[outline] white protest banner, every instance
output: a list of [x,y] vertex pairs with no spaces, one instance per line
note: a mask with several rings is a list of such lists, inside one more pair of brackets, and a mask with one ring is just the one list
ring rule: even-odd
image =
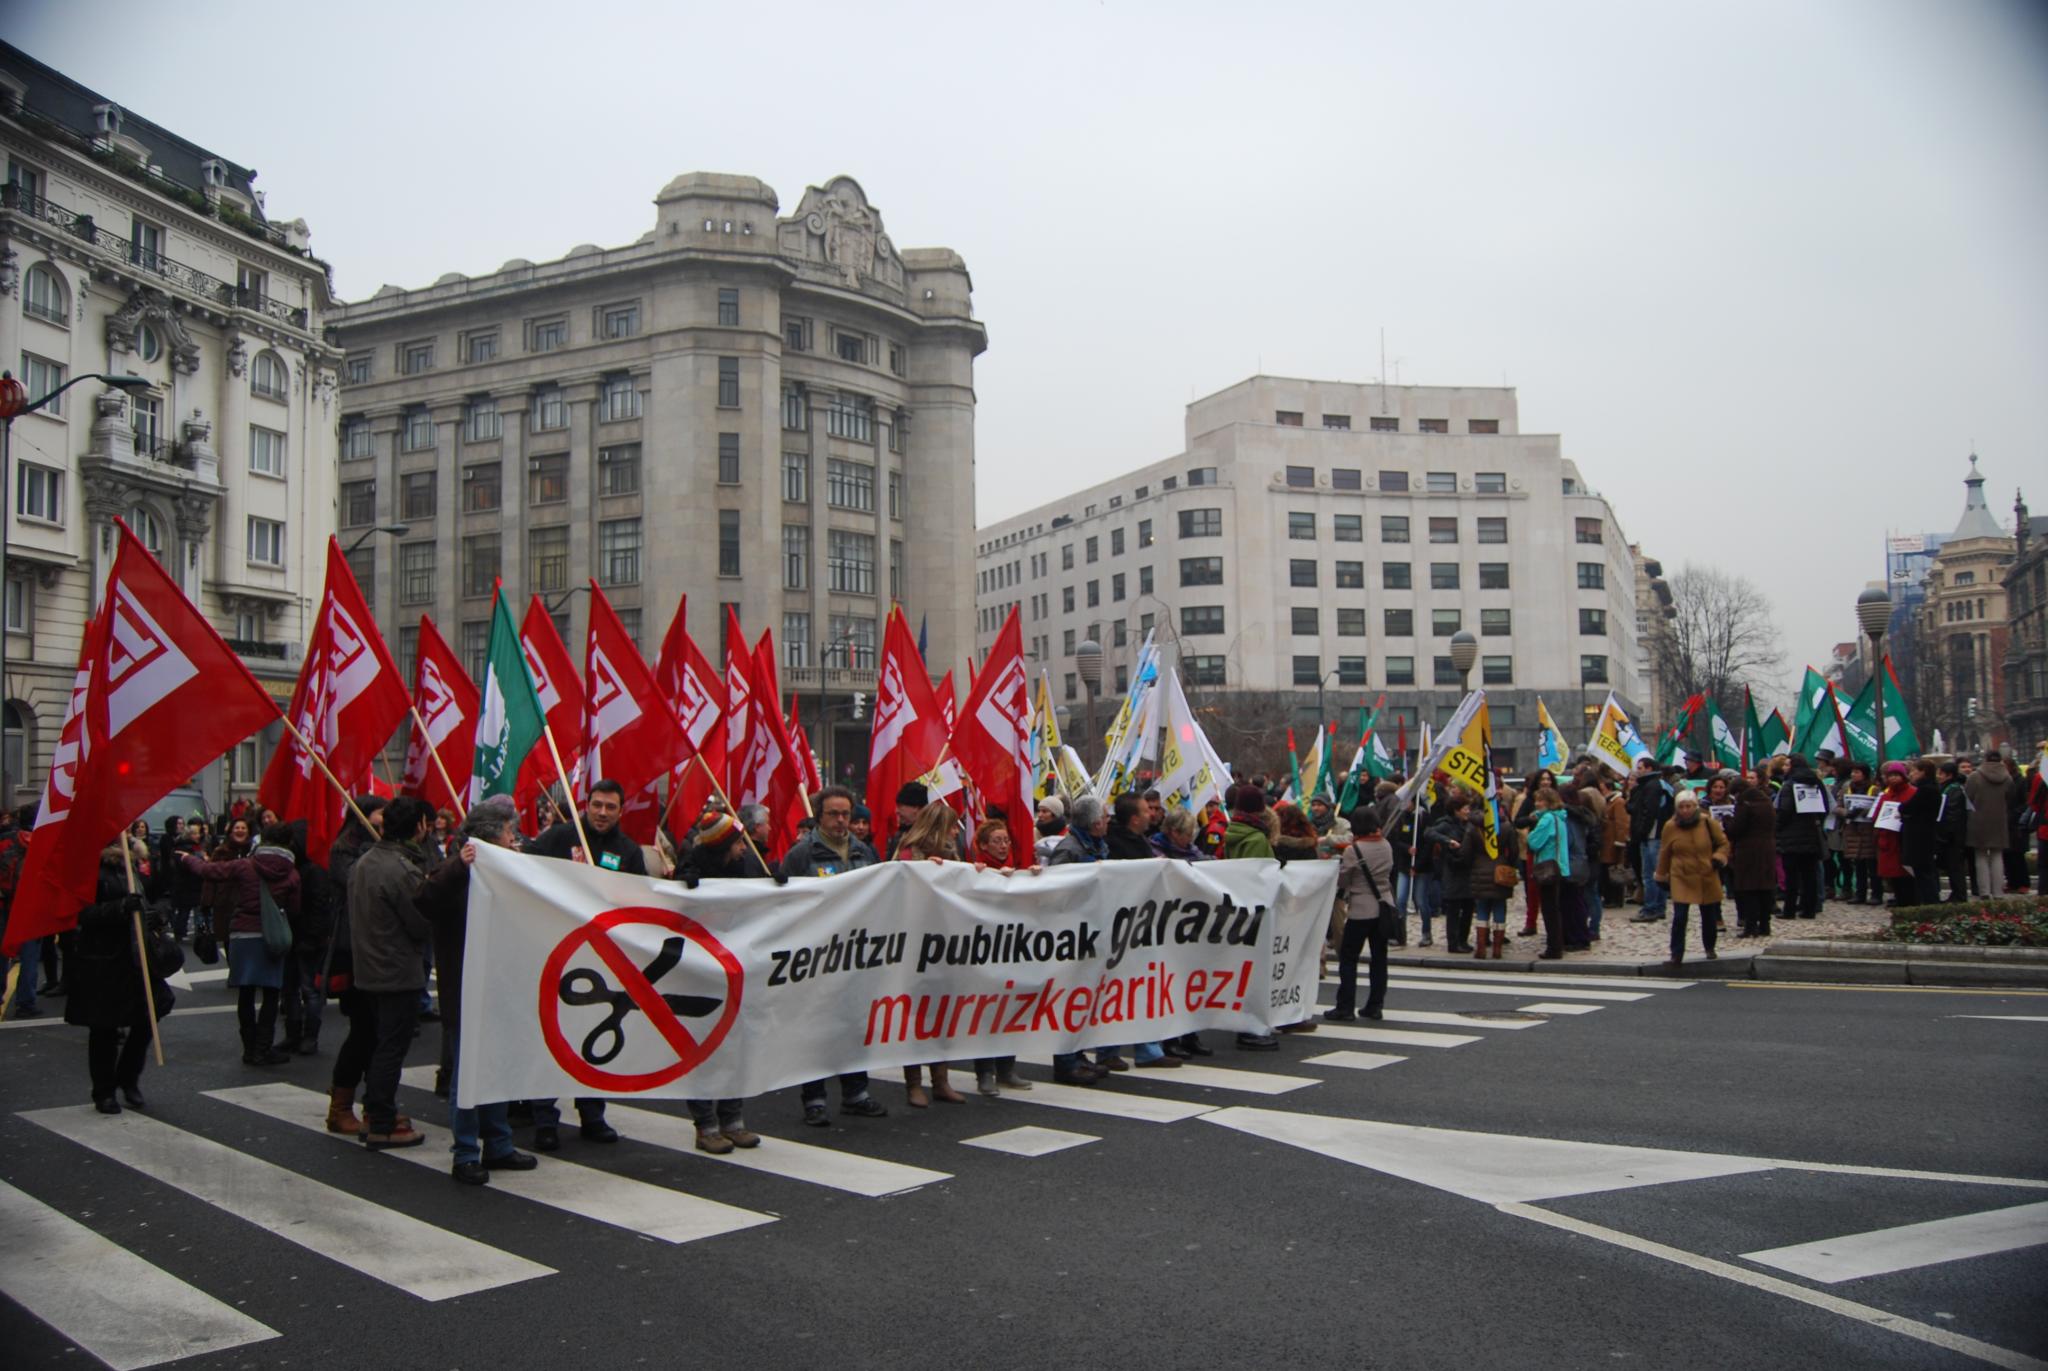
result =
[[469,893],[458,1081],[459,1103],[558,1096],[741,1098],[847,1071],[1152,1041],[1203,1028],[1264,1032],[1315,1013],[1320,947],[1335,889],[1336,863],[1136,861],[1050,868],[1038,874],[978,872],[970,864],[890,862],[826,880],[664,882],[479,845]]

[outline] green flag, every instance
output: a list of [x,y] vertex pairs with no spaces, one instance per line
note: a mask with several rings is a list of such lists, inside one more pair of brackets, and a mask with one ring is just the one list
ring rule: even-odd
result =
[[1758,767],[1769,754],[1764,748],[1763,728],[1757,714],[1752,691],[1745,687],[1745,718],[1741,752],[1746,767]]
[[1752,760],[1758,761],[1785,754],[1791,750],[1791,735],[1780,713],[1774,708],[1770,717],[1762,723],[1760,741],[1752,750]]
[[[1374,728],[1379,710],[1376,706],[1367,717],[1363,726],[1359,745],[1354,753],[1346,773],[1342,791],[1337,804],[1337,812],[1341,815],[1349,815],[1360,799],[1360,780],[1367,772],[1373,760]],[[1375,778],[1380,774],[1372,771]]]
[[[1809,665],[1806,669],[1790,735],[1795,751],[1799,751],[1807,744],[1827,697],[1828,685],[1825,677]],[[1810,762],[1813,753],[1803,752]]]
[[481,685],[470,803],[487,797],[512,794],[522,763],[544,732],[545,716],[504,598],[501,593],[495,600],[484,675]]
[[[1920,745],[1901,693],[1887,660],[1884,674],[1885,694],[1885,734],[1884,761],[1905,761],[1918,754]],[[1876,680],[1868,680],[1843,719],[1856,760],[1877,765],[1875,701]]]
[[1730,769],[1740,769],[1742,762],[1742,752],[1731,730],[1713,700],[1709,699],[1706,705],[1706,715],[1711,748],[1715,759],[1720,767]]

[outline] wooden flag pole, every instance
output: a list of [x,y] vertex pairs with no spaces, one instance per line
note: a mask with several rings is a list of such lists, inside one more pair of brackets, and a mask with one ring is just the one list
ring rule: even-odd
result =
[[281,709],[277,712],[279,720],[298,742],[301,748],[313,761],[323,775],[343,798],[349,810],[367,833],[374,835],[376,831],[356,803],[349,791],[336,777],[318,751]]
[[[153,990],[153,977],[149,962],[140,906],[131,911],[135,951],[137,957],[149,1020],[155,1059],[158,1066],[163,1067],[165,1061]],[[130,897],[138,895],[133,859],[133,853],[128,832],[125,827],[117,836],[123,854],[127,890]]]
[[398,794],[399,788],[390,771],[384,754],[381,750],[374,756],[374,761],[382,772],[386,786],[392,791],[394,796]]
[[543,731],[557,774],[587,864],[595,866],[595,859],[583,823],[581,812],[574,800],[569,779],[551,727],[543,715]]
[[765,871],[772,875],[773,869],[766,860],[764,855],[752,839],[733,804],[715,774],[698,754],[692,759],[705,773],[717,797],[731,815],[739,829],[745,842]]
[[466,821],[467,811],[462,796],[454,786],[423,719],[415,704],[408,707],[416,726],[420,731],[422,740],[427,746],[433,765],[451,796],[461,818]]

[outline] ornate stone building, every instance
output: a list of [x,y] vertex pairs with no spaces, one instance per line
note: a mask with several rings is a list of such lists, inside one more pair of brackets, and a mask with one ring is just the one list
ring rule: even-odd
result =
[[[32,401],[83,374],[135,374],[151,383],[132,398],[90,379],[13,424],[5,554],[5,793],[10,802],[38,795],[65,708],[83,626],[98,597],[115,546],[114,519],[124,518],[281,701],[289,697],[333,525],[337,352],[323,339],[323,316],[331,302],[326,265],[310,255],[304,222],[281,226],[268,220],[251,171],[177,136],[10,47],[0,44],[0,134],[8,169],[0,204],[0,363],[22,381]],[[198,780],[207,804],[252,790],[267,749],[259,738]]]
[[2030,516],[2023,497],[2015,496],[2015,559],[2005,577],[2008,604],[2006,657],[2004,663],[2007,717],[2013,743],[2030,763],[2044,742],[2048,744],[2048,516]]
[[2015,557],[2015,539],[1998,524],[1987,505],[1975,454],[1965,481],[1966,505],[1956,529],[1946,538],[1928,570],[1916,636],[1920,657],[1918,710],[1926,716],[1914,720],[1924,739],[1938,727],[1948,751],[1963,754],[2006,740],[2007,576]]
[[656,225],[626,247],[579,246],[550,263],[516,259],[480,277],[451,273],[418,290],[388,286],[336,313],[344,350],[339,513],[344,536],[388,526],[403,535],[366,541],[354,560],[379,622],[406,667],[427,614],[476,670],[485,649],[493,584],[499,578],[521,612],[530,594],[541,594],[580,663],[589,601],[575,592],[595,579],[650,657],[684,596],[691,635],[708,652],[719,652],[728,604],[750,637],[774,630],[784,692],[800,694],[808,732],[836,778],[865,770],[867,723],[851,720],[854,692],[872,692],[882,625],[892,599],[928,631],[930,661],[959,664],[973,645],[974,358],[987,346],[964,261],[949,249],[897,250],[859,184],[843,176],[806,190],[793,215],[778,217],[776,192],[753,177],[699,173],[678,176],[656,196]]

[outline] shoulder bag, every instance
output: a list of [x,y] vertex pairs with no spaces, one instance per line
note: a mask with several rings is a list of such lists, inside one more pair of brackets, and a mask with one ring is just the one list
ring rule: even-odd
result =
[[293,944],[293,937],[288,918],[269,890],[268,883],[259,873],[257,877],[260,903],[261,929],[266,951],[272,959],[281,959],[290,952]]

